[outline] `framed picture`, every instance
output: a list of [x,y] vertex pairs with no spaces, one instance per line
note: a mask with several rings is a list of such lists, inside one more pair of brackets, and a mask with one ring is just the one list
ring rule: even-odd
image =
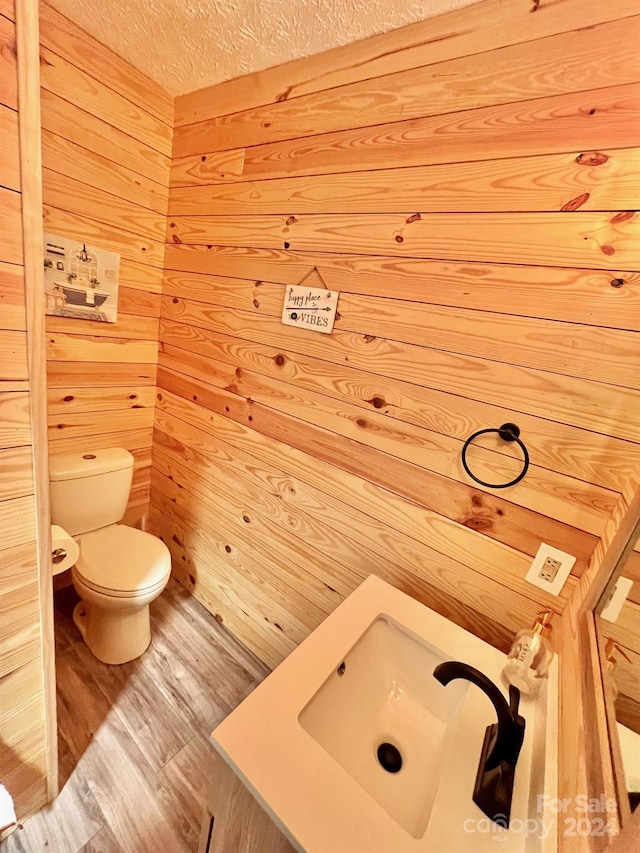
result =
[[44,233],[44,274],[47,314],[70,318],[115,323],[117,318],[119,267],[120,259],[119,254],[98,248],[79,238],[68,238]]

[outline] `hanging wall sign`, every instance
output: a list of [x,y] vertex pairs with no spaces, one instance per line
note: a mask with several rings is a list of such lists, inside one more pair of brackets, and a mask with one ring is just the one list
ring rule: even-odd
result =
[[118,286],[120,255],[95,247],[80,239],[61,237],[44,233],[44,274],[47,314],[72,318],[114,323],[117,318]]
[[[332,332],[336,315],[339,292],[323,287],[310,287],[303,284],[298,285],[290,285],[286,287],[281,323],[327,334]],[[317,279],[324,285],[322,278],[315,267],[312,272],[317,274]],[[303,281],[311,278],[309,274]]]

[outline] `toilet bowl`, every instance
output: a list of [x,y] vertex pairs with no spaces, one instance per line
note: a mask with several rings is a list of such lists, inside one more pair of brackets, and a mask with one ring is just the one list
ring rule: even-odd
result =
[[171,561],[169,551],[165,544],[151,534],[120,524],[126,510],[132,482],[134,458],[125,448],[111,448],[91,452],[54,455],[50,456],[51,505],[52,521],[73,536],[79,546],[79,556],[72,570],[72,582],[82,601],[74,609],[73,618],[91,652],[104,663],[121,664],[136,658],[146,650],[151,640],[149,605],[164,590],[170,577]]
[[151,640],[149,604],[164,591],[170,576],[170,555],[164,543],[148,533],[122,525],[114,524],[79,537],[80,555],[72,571],[73,584],[81,599],[74,610],[73,618],[91,652],[101,661],[110,664],[121,664],[139,657],[149,646]]

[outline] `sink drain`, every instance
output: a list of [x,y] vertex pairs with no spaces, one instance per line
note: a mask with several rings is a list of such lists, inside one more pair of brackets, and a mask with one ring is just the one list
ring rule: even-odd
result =
[[399,772],[403,763],[402,757],[398,749],[392,743],[384,742],[377,748],[377,758],[382,768],[388,772],[393,773]]

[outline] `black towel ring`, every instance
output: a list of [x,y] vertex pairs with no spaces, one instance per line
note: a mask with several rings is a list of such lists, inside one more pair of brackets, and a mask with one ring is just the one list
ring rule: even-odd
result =
[[[525,445],[519,437],[520,433],[520,429],[516,424],[510,423],[505,423],[499,429],[493,428],[483,429],[476,432],[469,437],[465,442],[462,451],[462,464],[467,474],[475,481],[481,485],[489,488],[500,489],[509,487],[514,485],[521,481],[527,473],[530,462],[529,454]],[[472,473],[467,463],[466,454],[469,446],[478,436],[496,431],[504,441],[511,442],[516,441],[523,453],[523,467],[519,475],[509,482],[501,484],[489,483],[481,480]]]

